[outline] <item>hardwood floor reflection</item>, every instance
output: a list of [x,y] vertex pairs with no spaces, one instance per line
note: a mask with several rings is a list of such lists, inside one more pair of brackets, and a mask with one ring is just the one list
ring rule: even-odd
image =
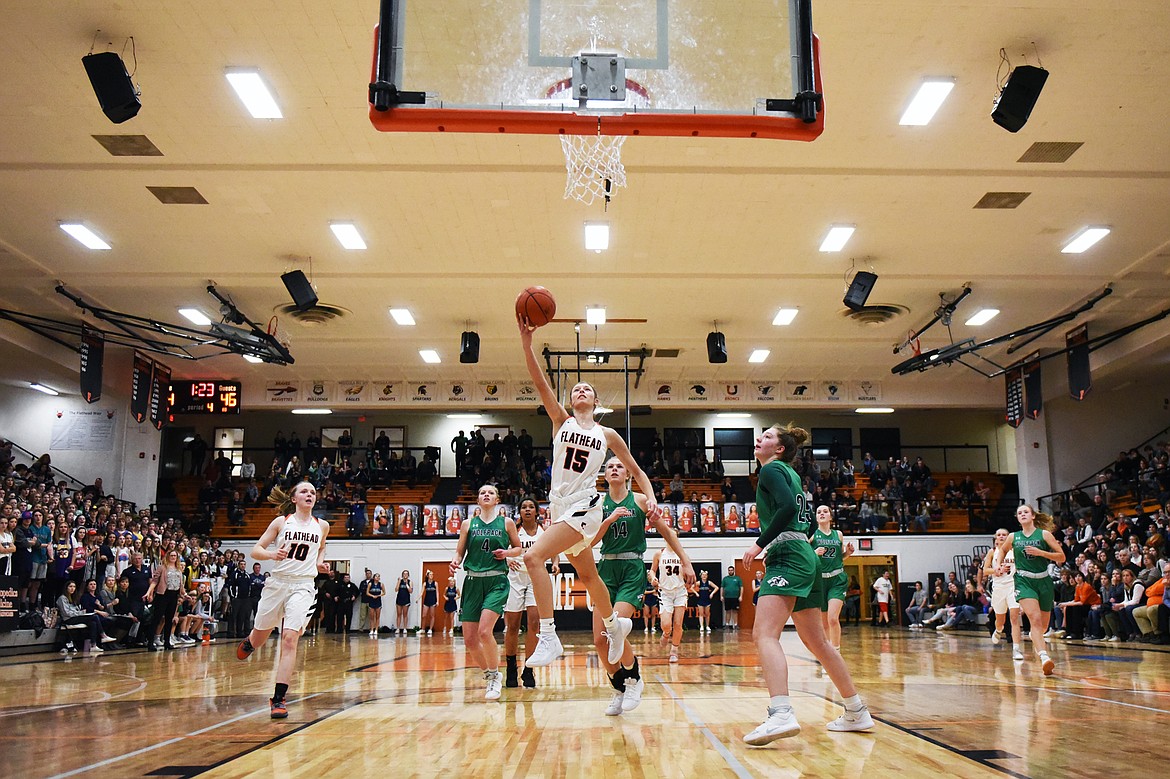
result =
[[[1012,663],[1007,647],[993,648],[983,634],[931,634],[847,627],[843,651],[878,725],[871,733],[829,733],[823,726],[840,712],[835,690],[792,632],[781,639],[790,659],[793,704],[804,731],[761,750],[743,745],[741,737],[764,717],[767,700],[749,633],[686,634],[680,663],[670,664],[655,638],[634,632],[647,688],[640,708],[615,718],[603,715],[612,694],[586,634],[565,633],[566,658],[536,673],[538,689],[506,689],[500,703],[484,702],[482,672],[468,667],[461,638],[307,637],[302,643],[302,664],[289,697],[290,719],[274,722],[267,716],[274,657],[271,643],[241,664],[229,642],[162,653],[125,652],[63,660],[55,655],[0,659],[0,721],[7,776],[233,776],[360,777],[369,775],[498,777],[859,776],[1100,776],[1117,769],[1116,750],[1100,748],[1114,740],[1130,746],[1161,744],[1170,713],[1170,652],[1132,646],[1067,644],[1056,646],[1057,674],[1045,680],[1035,662]],[[1162,768],[1155,749],[1126,749],[1126,768],[1136,773]]]

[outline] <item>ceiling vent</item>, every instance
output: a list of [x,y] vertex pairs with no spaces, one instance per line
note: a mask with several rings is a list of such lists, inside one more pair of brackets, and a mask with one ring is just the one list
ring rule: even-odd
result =
[[207,204],[208,202],[196,188],[181,186],[170,187],[164,186],[147,186],[148,190],[163,204]]
[[145,135],[92,135],[94,139],[113,156],[126,157],[155,157],[164,155]]
[[1031,193],[1025,192],[988,192],[975,204],[974,209],[1013,209],[1019,206]]
[[323,303],[319,303],[306,310],[299,310],[295,304],[290,304],[279,306],[274,309],[278,316],[309,326],[318,326],[328,324],[345,317],[352,313],[348,308]]
[[888,304],[884,305],[869,305],[853,310],[847,308],[840,311],[841,316],[863,325],[876,326],[885,324],[909,312],[909,308],[899,305]]
[[1017,161],[1021,163],[1064,163],[1082,146],[1084,142],[1035,142]]
[[680,353],[680,349],[655,349],[653,356],[657,358],[678,358]]

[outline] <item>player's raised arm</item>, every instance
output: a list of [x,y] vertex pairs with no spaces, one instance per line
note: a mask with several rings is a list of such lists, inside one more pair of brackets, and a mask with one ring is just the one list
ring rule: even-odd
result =
[[517,315],[521,343],[524,349],[526,365],[530,376],[536,387],[551,421],[554,434],[570,415],[560,403],[552,387],[540,366],[533,350],[532,339],[535,328],[522,319]]

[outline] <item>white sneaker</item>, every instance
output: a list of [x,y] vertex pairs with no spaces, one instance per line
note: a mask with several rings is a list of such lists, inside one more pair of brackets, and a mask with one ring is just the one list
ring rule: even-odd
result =
[[1004,637],[1003,631],[995,630],[992,634],[991,639],[991,643],[994,645],[999,645]]
[[1114,635],[1104,640],[1111,642],[1120,642],[1120,637],[1116,635]]
[[100,646],[96,644],[92,644],[90,648],[90,653],[103,653],[104,651]]
[[609,664],[618,665],[624,652],[624,646],[626,638],[632,630],[632,620],[624,617],[615,617],[613,631],[605,631],[609,642],[608,655]]
[[484,677],[487,683],[485,694],[485,699],[493,701],[500,700],[502,684],[500,678],[500,672],[498,671],[484,671]]
[[623,710],[624,693],[615,691],[615,693],[604,713],[608,716],[617,716],[621,714]]
[[100,639],[102,643],[110,643],[115,641],[115,639],[107,635],[103,634]]
[[827,730],[838,732],[867,731],[875,726],[867,707],[863,706],[859,711],[845,710],[840,717],[826,724]]
[[679,663],[679,658],[678,651],[675,647],[670,651],[669,660],[670,663]]
[[1050,629],[1043,634],[1045,638],[1052,637],[1055,633],[1055,631],[1050,628]]
[[621,705],[623,711],[629,712],[637,708],[640,704],[644,688],[644,681],[640,679],[627,678],[625,681],[625,694]]
[[543,667],[549,665],[563,654],[563,647],[559,638],[555,633],[547,634],[538,634],[538,643],[531,657],[526,660],[525,665],[529,667]]
[[429,629],[426,631],[426,635],[428,636],[432,636],[433,634],[433,629]]
[[766,720],[743,738],[744,742],[750,745],[757,746],[765,745],[777,739],[798,735],[801,729],[791,707],[776,709],[769,707],[769,715]]
[[1021,648],[1018,646],[1013,646],[1012,657],[1013,661],[1023,661],[1025,658]]

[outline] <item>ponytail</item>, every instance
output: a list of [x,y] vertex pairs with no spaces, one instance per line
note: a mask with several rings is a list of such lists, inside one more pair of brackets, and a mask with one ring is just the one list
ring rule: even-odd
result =
[[786,463],[790,463],[798,453],[800,448],[809,439],[809,433],[802,428],[796,427],[792,422],[785,426],[777,424],[770,428],[777,431],[778,438],[784,450],[779,459]]
[[1055,520],[1050,514],[1034,512],[1035,514],[1035,525],[1045,531],[1052,532],[1055,530]]
[[295,504],[293,498],[298,487],[302,484],[308,484],[316,489],[312,482],[305,480],[300,480],[291,487],[287,491],[283,490],[278,486],[274,486],[267,499],[269,503],[277,506],[279,516],[286,516],[295,512]]

